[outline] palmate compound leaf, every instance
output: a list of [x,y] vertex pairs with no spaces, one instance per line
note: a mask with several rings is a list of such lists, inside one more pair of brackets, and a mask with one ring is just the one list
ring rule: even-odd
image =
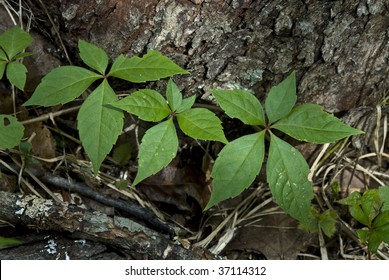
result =
[[178,139],[175,126],[172,118],[169,119],[154,126],[147,130],[144,136],[143,136],[138,155],[138,172],[136,177],[134,180],[133,185],[137,184],[144,179],[156,173],[169,164],[176,155],[178,147]]
[[0,115],[0,147],[1,149],[12,148],[20,143],[21,140],[23,136],[24,131],[24,127],[20,122],[19,123],[15,117],[8,115]]
[[296,92],[296,79],[295,72],[292,72],[286,79],[276,86],[272,87],[265,101],[265,109],[267,117],[268,117],[269,123],[273,123],[287,115],[295,105],[297,99]]
[[108,57],[105,51],[102,49],[92,44],[80,39],[78,42],[78,45],[80,56],[84,63],[93,69],[104,75],[105,72],[108,65]]
[[224,143],[228,143],[228,141],[225,137],[221,123],[220,119],[211,111],[203,108],[193,108],[195,109],[190,109],[176,115],[179,126],[184,133],[189,136],[195,139],[206,140],[210,140],[219,141]]
[[362,224],[366,226],[370,227],[375,217],[380,213],[382,206],[383,202],[380,196],[379,190],[375,189],[370,189],[366,191],[361,196],[359,192],[353,192],[347,197],[338,201],[341,204],[348,205],[350,213],[354,218]]
[[23,91],[26,82],[26,78],[27,68],[21,63],[17,61],[13,61],[9,63],[8,64],[6,70],[6,74],[8,81],[19,89]]
[[237,139],[229,143],[223,148],[214,164],[211,176],[213,177],[212,186],[212,190],[211,197],[205,209],[206,210],[218,203],[226,199],[234,197],[238,195],[246,188],[250,186],[261,169],[264,156],[265,147],[264,142],[265,130],[257,133],[244,136]]
[[271,134],[270,147],[266,170],[267,174],[267,180],[271,191],[274,198],[281,208],[288,214],[299,221],[303,224],[308,222],[309,218],[311,203],[313,196],[313,190],[312,185],[308,179],[309,167],[302,155],[293,147],[286,142],[280,139],[272,133]]
[[310,233],[319,232],[317,231],[322,230],[326,236],[331,237],[336,231],[337,213],[335,210],[329,209],[323,212],[324,213],[320,213],[313,207],[311,207],[310,211],[309,220],[307,220],[304,224],[300,224],[300,226],[299,227]]
[[263,109],[258,99],[252,94],[248,92],[243,90],[236,89],[234,90],[211,90],[211,92],[216,99],[220,106],[230,118],[238,118],[244,123],[248,125],[265,125],[265,117]]
[[110,104],[115,107],[119,108],[137,116],[141,119],[147,121],[153,121],[155,122],[160,121],[167,117],[171,112],[169,107],[166,101],[160,93],[154,90],[146,89],[142,89],[133,93],[119,101]]
[[313,104],[306,104],[297,106],[284,118],[279,121],[272,127],[279,130],[298,140],[318,144],[334,142],[345,137],[363,133],[362,131],[352,128],[335,117],[323,111],[321,106]]
[[115,60],[108,75],[136,83],[159,80],[159,79],[172,76],[178,74],[188,74],[188,72],[177,65],[167,57],[162,55],[160,52],[154,50],[150,50],[141,58],[136,56],[129,58],[127,58],[121,55]]
[[8,59],[12,59],[16,55],[22,51],[29,46],[32,41],[32,38],[30,34],[22,30],[20,27],[14,26],[6,31],[0,35],[0,45],[6,53],[8,57]]
[[63,66],[54,69],[44,77],[35,90],[31,98],[24,104],[25,106],[32,105],[52,106],[60,104],[64,104],[73,100],[81,95],[93,82],[102,77],[102,76],[98,74],[81,67],[73,66]]
[[80,108],[77,119],[80,139],[85,150],[92,162],[94,173],[97,174],[101,164],[106,156],[110,151],[118,136],[121,132],[123,125],[123,112],[107,105],[117,99],[116,95],[105,79],[91,94],[85,101]]

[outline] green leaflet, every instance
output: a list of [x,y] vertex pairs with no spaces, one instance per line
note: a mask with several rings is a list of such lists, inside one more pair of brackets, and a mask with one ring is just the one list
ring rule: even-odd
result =
[[313,196],[313,191],[312,186],[308,179],[309,168],[303,156],[293,147],[284,141],[280,139],[271,133],[270,147],[266,170],[268,183],[273,196],[281,208],[292,217],[298,220],[303,224],[307,222],[309,218],[311,203]]
[[27,57],[33,55],[33,53],[31,52],[22,52],[24,53],[20,53],[16,55],[15,55],[13,59],[15,60],[21,58]]
[[338,216],[336,211],[332,209],[329,209],[320,214],[319,219],[319,226],[326,236],[331,237],[336,231],[336,223]]
[[81,95],[93,82],[102,77],[102,76],[86,69],[75,66],[65,66],[54,69],[44,77],[34,92],[31,98],[24,104],[25,106],[32,105],[52,106],[60,104],[64,104],[73,100]]
[[193,108],[195,109],[190,109],[178,114],[177,115],[177,120],[180,127],[183,132],[187,135],[193,138],[203,140],[212,140],[219,141],[224,143],[228,143],[228,140],[225,138],[221,124],[221,122],[214,113],[206,109],[202,108]]
[[6,74],[8,81],[19,89],[23,91],[25,86],[27,69],[22,63],[15,61],[9,62],[6,70]]
[[0,249],[2,249],[11,245],[16,245],[22,243],[19,240],[11,238],[7,238],[0,236]]
[[97,174],[101,164],[106,156],[110,151],[118,136],[121,132],[123,125],[123,112],[109,107],[107,104],[111,103],[117,99],[116,95],[105,79],[91,94],[82,105],[79,111],[77,119],[78,121],[79,136],[85,150],[92,162],[94,173]]
[[261,131],[261,132],[241,137],[227,144],[219,154],[217,159],[215,162],[211,175],[213,179],[212,184],[212,190],[211,197],[205,209],[206,210],[223,200],[237,196],[246,188],[252,184],[255,178],[261,169],[265,151],[264,142],[265,131]]
[[282,118],[288,114],[294,106],[297,99],[296,92],[296,78],[294,70],[286,79],[276,86],[272,87],[265,101],[265,106],[266,114],[268,118],[270,124]]
[[147,121],[153,121],[155,122],[160,121],[167,117],[171,112],[169,107],[166,101],[161,94],[154,90],[146,89],[142,89],[133,93],[119,101],[112,103],[112,106],[119,108],[137,116],[141,119]]
[[127,58],[121,55],[115,60],[110,71],[108,75],[126,80],[131,82],[138,83],[142,82],[159,80],[159,79],[172,76],[176,74],[188,74],[188,72],[177,65],[168,58],[164,56],[157,51],[153,50],[149,50],[146,55],[141,58],[136,56],[129,58]]
[[368,226],[370,226],[372,222],[379,214],[381,209],[382,203],[382,201],[380,197],[378,189],[371,189],[366,191],[365,191],[361,199],[361,207],[366,217],[369,222]]
[[108,65],[108,57],[105,51],[98,47],[93,44],[92,44],[80,39],[78,42],[78,46],[81,59],[85,62],[84,63],[93,69],[104,75],[105,72]]
[[21,138],[22,139],[24,131],[24,127],[20,122],[19,123],[15,117],[8,115],[0,115],[0,148],[3,149],[8,148],[12,148],[20,143]]
[[183,99],[181,105],[176,111],[176,113],[181,113],[185,111],[190,109],[193,105],[195,103],[196,97],[194,94],[193,96],[186,98]]
[[14,26],[6,31],[2,34],[0,36],[0,45],[8,56],[8,60],[11,60],[16,55],[21,52],[26,48],[29,46],[32,41],[32,38],[29,33],[26,32],[16,26]]
[[121,144],[114,147],[112,154],[112,158],[118,163],[122,165],[126,165],[129,161],[131,159],[131,155],[133,147],[129,144],[131,143],[126,142],[126,143]]
[[361,196],[358,192],[354,192],[347,197],[338,201],[340,204],[349,205],[349,210],[352,216],[358,221],[366,226],[370,227],[375,217],[380,213],[382,202],[378,189],[372,189],[364,192],[365,193]]
[[368,248],[371,252],[376,253],[378,249],[379,246],[382,242],[389,243],[389,211],[384,211],[374,220],[373,227],[369,233],[367,240],[368,242]]
[[311,208],[308,220],[303,223],[305,224],[300,224],[299,227],[311,233],[320,231],[319,230],[319,229],[323,231],[326,236],[331,237],[336,231],[337,213],[335,210],[329,209],[323,212],[324,213],[319,213],[315,208],[311,207]]
[[1,48],[1,45],[0,47],[0,60],[7,61],[8,61],[7,55],[5,53]]
[[379,191],[380,197],[383,203],[381,210],[382,212],[385,211],[389,211],[389,186],[381,186],[379,189]]
[[356,230],[361,243],[369,245],[368,246],[369,251],[376,253],[381,242],[389,243],[389,212],[388,208],[389,196],[389,186],[383,186],[378,189],[370,189],[364,192],[362,196],[357,192],[353,192],[347,197],[338,201],[339,203],[350,206],[349,207],[350,214],[358,221],[366,227]]
[[338,203],[345,205],[351,206],[360,205],[361,201],[361,197],[360,193],[356,192],[352,192],[349,196],[338,201]]
[[4,74],[4,72],[6,68],[7,62],[5,61],[1,61],[0,59],[0,80],[1,80]]
[[335,117],[323,111],[321,106],[312,104],[303,104],[305,105],[296,106],[290,113],[290,114],[273,125],[273,128],[278,129],[292,137],[302,141],[306,141],[311,143],[322,144],[336,141],[345,137],[363,133],[362,131],[352,128]]
[[244,123],[248,125],[265,125],[265,117],[263,109],[259,101],[255,96],[248,92],[243,90],[236,89],[234,90],[211,90],[211,92],[216,99],[220,106],[230,118],[238,118]]
[[178,140],[175,127],[172,118],[167,120],[154,126],[148,130],[146,132],[142,139],[142,142],[140,146],[138,157],[138,172],[136,177],[134,180],[133,185],[137,184],[144,179],[156,173],[169,164],[176,155],[178,147]]
[[178,87],[170,78],[169,81],[167,85],[166,95],[168,102],[170,108],[172,112],[175,112],[181,106],[182,102],[182,95],[179,88]]

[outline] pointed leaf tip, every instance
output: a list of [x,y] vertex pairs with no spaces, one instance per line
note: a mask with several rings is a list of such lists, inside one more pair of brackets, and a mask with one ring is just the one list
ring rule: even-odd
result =
[[92,44],[80,39],[78,42],[78,45],[81,59],[85,62],[84,63],[93,69],[104,75],[105,72],[108,65],[108,57],[105,51],[102,49]]
[[166,95],[168,102],[170,108],[172,112],[176,112],[177,109],[181,106],[182,102],[182,95],[179,88],[178,87],[173,81],[172,79],[169,79],[169,81],[167,85]]
[[162,120],[166,118],[171,112],[171,111],[166,101],[162,95],[158,92],[154,90],[148,89],[141,89],[120,100],[111,104],[113,106],[119,108],[137,116],[141,119],[147,121],[152,121],[157,122]]
[[24,87],[26,82],[26,78],[27,68],[21,63],[17,61],[13,61],[9,63],[6,70],[6,74],[7,78],[11,84],[12,84],[22,91],[24,90]]
[[163,78],[170,77],[177,74],[188,74],[189,72],[183,69],[177,65],[167,57],[163,55],[157,51],[153,50],[149,50],[143,57],[135,57],[127,58],[122,55],[117,58],[114,62],[110,71],[108,75],[136,83],[159,80]]
[[221,123],[220,119],[212,112],[206,109],[202,108],[192,108],[194,109],[189,109],[181,113],[177,114],[177,120],[180,127],[183,132],[187,135],[195,139],[206,140],[210,140],[219,141],[223,143],[228,143],[228,141],[225,137]]
[[205,209],[206,210],[224,200],[235,197],[252,184],[261,169],[265,150],[264,140],[265,132],[263,131],[257,133],[244,136],[237,139],[227,144],[219,154],[215,162],[211,175],[213,179],[212,184],[212,190],[211,197]]
[[279,130],[298,140],[318,144],[331,143],[349,136],[364,133],[362,131],[352,128],[337,118],[323,111],[321,106],[313,104],[306,104],[297,106],[284,118],[279,121],[272,127]]
[[169,119],[154,126],[147,130],[144,136],[143,136],[138,155],[138,172],[136,177],[132,185],[136,185],[146,178],[158,172],[169,164],[176,155],[178,147],[178,140],[175,127],[172,118]]
[[297,99],[296,90],[296,76],[294,70],[288,77],[276,86],[272,87],[265,101],[265,109],[267,117],[268,117],[269,123],[273,123],[278,120],[285,116],[291,111],[295,104]]
[[82,105],[77,116],[78,126],[80,139],[87,154],[92,162],[94,172],[96,175],[103,161],[112,148],[122,130],[123,124],[123,112],[106,106],[106,105],[118,99],[116,95],[105,79],[91,94]]
[[309,167],[302,155],[292,146],[271,133],[269,154],[266,168],[267,180],[271,191],[274,198],[281,208],[288,214],[302,223],[308,223],[309,219],[311,205],[311,201],[313,198],[313,190],[311,182],[308,179]]
[[232,118],[238,118],[244,123],[248,125],[265,125],[265,117],[263,108],[258,99],[252,94],[246,91],[242,90],[234,89],[236,90],[212,90],[211,92],[216,99],[220,106],[226,113],[226,114]]
[[34,105],[51,106],[68,103],[78,97],[96,80],[102,78],[102,76],[98,74],[81,67],[75,66],[63,66],[54,69],[44,77],[29,100],[24,104],[25,106]]
[[17,54],[21,52],[31,44],[32,40],[32,38],[30,34],[24,31],[19,27],[18,26],[14,26],[7,30],[3,33],[0,36],[0,45],[6,53],[8,57],[8,59],[13,59]]

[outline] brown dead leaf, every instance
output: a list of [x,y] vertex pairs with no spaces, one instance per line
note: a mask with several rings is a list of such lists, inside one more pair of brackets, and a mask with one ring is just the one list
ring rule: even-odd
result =
[[0,83],[0,114],[12,114],[13,112],[13,104],[11,92],[4,87],[6,86],[2,83]]
[[55,157],[56,143],[49,129],[41,121],[36,123],[32,123],[25,126],[25,137],[29,138],[34,132],[35,134],[31,142],[32,148],[32,154],[39,157],[47,159]]
[[[204,174],[202,172],[200,167],[190,164],[181,167],[178,163],[179,158],[177,157],[166,167],[156,174],[143,181],[138,188],[138,190],[146,195],[151,200],[155,202],[160,202],[166,204],[174,205],[179,210],[185,212],[192,212],[199,208],[203,209],[208,201],[210,193],[206,183]],[[197,205],[193,205],[194,201]]]
[[299,252],[303,251],[309,244],[312,236],[297,228],[298,223],[288,215],[281,213],[274,213],[263,217],[257,224],[240,228],[236,236],[226,247],[224,252],[240,250],[239,251],[255,252],[263,254],[268,260],[291,259],[296,259]]
[[0,190],[13,193],[13,192],[17,192],[19,189],[18,185],[17,184],[17,180],[16,176],[12,175],[8,175],[0,172]]

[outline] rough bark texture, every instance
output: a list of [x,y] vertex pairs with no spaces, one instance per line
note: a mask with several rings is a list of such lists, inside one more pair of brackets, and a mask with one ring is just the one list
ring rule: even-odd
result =
[[[242,0],[175,0],[125,0],[112,0],[52,1],[44,0],[47,9],[58,26],[62,38],[67,46],[74,52],[78,38],[88,40],[104,48],[112,58],[121,53],[128,55],[143,55],[147,49],[158,49],[189,71],[191,75],[180,78],[179,83],[186,95],[199,94],[206,100],[209,96],[209,89],[217,87],[239,87],[252,89],[262,99],[269,89],[293,70],[298,70],[299,102],[309,102],[321,104],[330,112],[339,112],[363,105],[375,105],[384,95],[389,87],[388,71],[389,47],[389,3],[384,0],[343,0],[334,1],[312,0],[268,0],[264,1]],[[35,14],[49,24],[38,1],[30,1]]]
[[147,253],[151,259],[204,259],[211,258],[211,255],[202,250],[194,251],[186,249],[172,242],[166,237],[154,231],[128,219],[120,217],[110,217],[103,213],[96,211],[90,211],[65,203],[58,205],[51,200],[43,199],[33,195],[24,196],[0,191],[0,219],[16,225],[33,228],[42,231],[54,231],[71,233],[74,236],[79,238],[98,241],[115,247],[128,252],[134,251]]

